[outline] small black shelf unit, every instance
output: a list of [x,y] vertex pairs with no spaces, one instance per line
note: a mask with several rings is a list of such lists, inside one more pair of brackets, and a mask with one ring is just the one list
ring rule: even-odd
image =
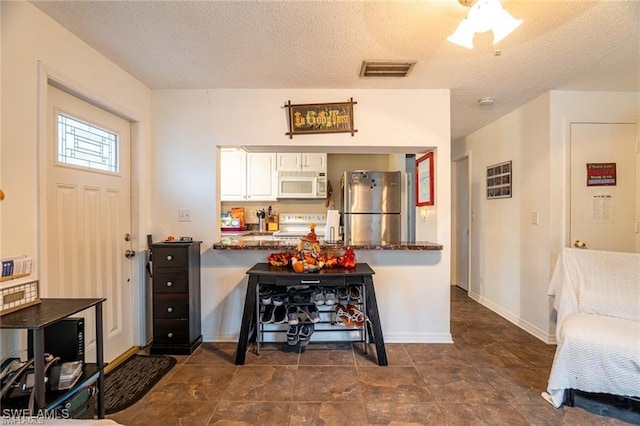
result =
[[[97,415],[99,419],[105,419],[104,394],[104,371],[102,304],[106,298],[83,299],[67,298],[62,299],[48,298],[43,298],[40,303],[3,315],[0,319],[0,329],[21,329],[32,330],[34,354],[34,385],[33,390],[35,399],[34,410],[36,414],[40,410],[50,411],[58,408],[76,394],[93,383],[97,383]],[[70,389],[62,391],[46,391],[44,372],[44,331],[47,326],[92,307],[95,309],[96,359],[95,364],[85,364],[83,374],[76,384]],[[27,408],[28,398],[18,397],[3,401],[2,408]]]

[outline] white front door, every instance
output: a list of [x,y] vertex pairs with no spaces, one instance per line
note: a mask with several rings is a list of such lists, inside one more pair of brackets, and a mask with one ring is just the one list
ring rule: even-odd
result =
[[571,123],[570,146],[571,189],[570,202],[570,241],[572,245],[581,246],[588,249],[624,252],[635,252],[639,250],[638,243],[638,162],[636,125],[632,123]]
[[[125,120],[53,87],[48,85],[46,167],[46,204],[40,208],[46,219],[43,240],[45,254],[42,291],[43,297],[107,298],[103,308],[104,334],[104,360],[110,362],[133,346],[131,290],[132,261],[125,257],[125,251],[130,249],[131,216],[130,175],[130,123]],[[95,318],[92,310],[84,312],[86,356],[88,361],[95,359]]]

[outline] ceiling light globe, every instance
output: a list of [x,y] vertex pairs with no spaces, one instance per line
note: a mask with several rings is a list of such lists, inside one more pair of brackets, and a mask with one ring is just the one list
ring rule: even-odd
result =
[[[454,34],[447,38],[448,41],[469,49],[473,49],[473,38],[476,33],[483,33],[489,31],[493,31],[493,44],[497,43],[503,39],[519,26],[523,21],[512,17],[508,12],[503,9],[500,0],[477,0],[473,5],[470,10],[467,17],[459,25]],[[467,3],[459,0],[462,4],[467,5]]]
[[494,16],[495,18],[497,12],[502,9],[501,5],[498,0],[479,0],[472,6],[467,18],[471,23],[475,32],[480,33],[487,32],[493,28]]

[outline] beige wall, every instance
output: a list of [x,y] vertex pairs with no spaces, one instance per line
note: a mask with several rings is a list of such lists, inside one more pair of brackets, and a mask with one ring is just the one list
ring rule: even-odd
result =
[[[451,341],[449,329],[450,239],[450,112],[448,90],[362,90],[350,89],[312,90],[292,89],[236,90],[166,90],[153,92],[154,148],[151,160],[155,167],[152,187],[153,235],[189,235],[203,241],[202,300],[203,331],[205,340],[234,340],[239,324],[246,270],[256,262],[264,262],[268,253],[261,251],[239,253],[208,249],[219,238],[218,217],[220,213],[217,168],[220,147],[233,146],[249,147],[251,151],[267,150],[274,151],[326,152],[330,154],[388,154],[386,168],[398,163],[397,154],[425,152],[436,149],[436,203],[428,218],[431,222],[419,222],[416,228],[417,239],[430,240],[443,244],[444,250],[436,252],[357,252],[358,260],[371,263],[376,272],[375,278],[385,337],[387,341]],[[287,99],[294,103],[335,102],[353,97],[358,103],[354,111],[357,134],[325,134],[288,137],[286,115],[282,105]],[[191,208],[192,222],[177,222],[177,210],[181,207]]]
[[[568,184],[568,126],[571,121],[620,120],[639,123],[640,95],[634,92],[573,92],[553,91],[543,95],[458,142],[452,147],[453,159],[470,154],[471,181],[471,251],[470,296],[545,341],[555,341],[555,327],[552,300],[546,294],[551,274],[561,247],[568,246],[567,228],[568,214],[566,189]],[[486,186],[486,166],[508,160],[513,161],[513,198],[487,200],[484,193]],[[539,225],[533,225],[530,220],[533,210],[539,213]]]
[[[37,257],[34,277],[39,279],[43,296],[48,295],[47,277],[43,276],[39,265],[42,260],[40,250],[46,237],[40,232],[41,208],[39,149],[40,137],[47,133],[41,125],[40,107],[46,100],[41,88],[46,87],[47,76],[111,108],[135,122],[132,130],[135,227],[132,233],[135,239],[133,248],[137,251],[146,246],[145,236],[148,223],[148,200],[137,190],[148,185],[147,155],[150,126],[150,90],[27,2],[11,2],[1,1],[0,5],[1,17],[1,84],[2,92],[0,156],[0,181],[7,197],[2,203],[2,214],[0,220],[0,256],[27,254]],[[19,345],[19,338],[2,329],[2,352]],[[144,276],[144,269],[139,268],[139,274],[133,278],[131,298],[140,304],[140,281]],[[140,323],[136,318],[132,325],[137,333]]]

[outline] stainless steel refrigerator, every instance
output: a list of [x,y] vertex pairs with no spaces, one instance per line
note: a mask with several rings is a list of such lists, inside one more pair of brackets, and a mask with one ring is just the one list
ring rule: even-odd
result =
[[386,172],[357,170],[344,172],[343,181],[343,215],[344,237],[345,243],[356,242],[397,242],[401,240],[401,172]]

